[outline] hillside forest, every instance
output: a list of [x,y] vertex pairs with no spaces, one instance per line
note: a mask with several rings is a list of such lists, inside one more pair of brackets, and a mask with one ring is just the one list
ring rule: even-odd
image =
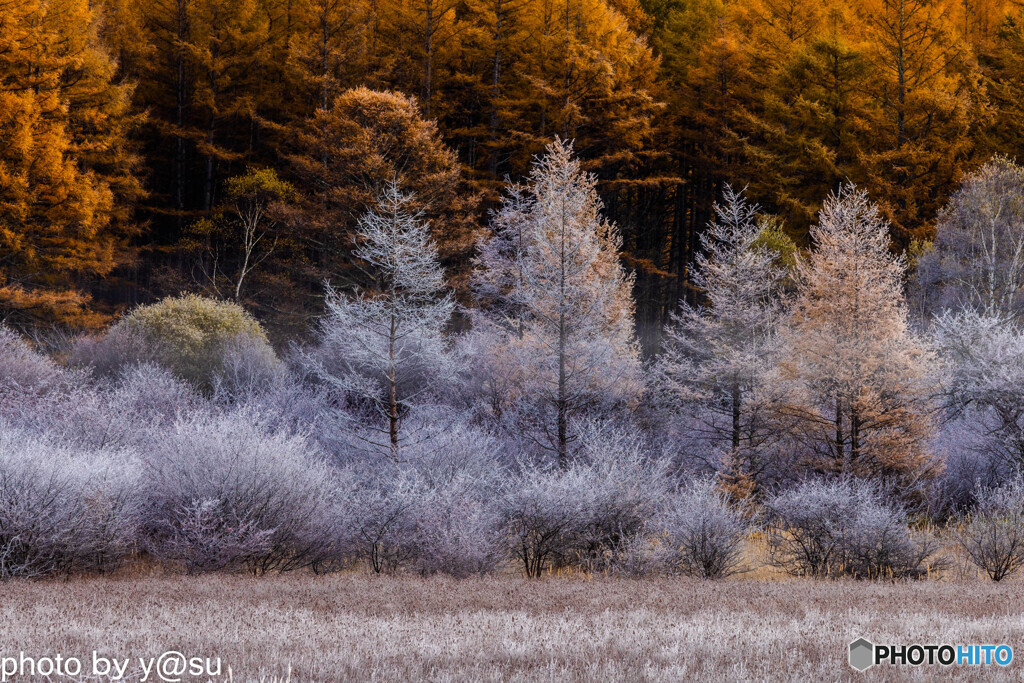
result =
[[810,228],[827,194],[847,180],[866,190],[890,225],[891,249],[913,259],[933,241],[938,211],[963,177],[994,155],[1018,156],[1024,65],[1021,7],[1006,0],[859,0],[854,3],[798,0],[47,0],[0,0],[0,314],[11,327],[98,329],[132,306],[189,291],[238,301],[267,325],[276,341],[307,333],[325,309],[323,282],[341,290],[368,285],[350,262],[357,222],[391,179],[412,194],[427,218],[459,305],[473,306],[469,283],[473,257],[507,186],[525,179],[534,158],[556,137],[572,141],[586,171],[595,174],[606,217],[620,229],[622,264],[633,273],[638,337],[646,355],[660,349],[661,331],[681,301],[701,302],[691,268],[724,183],[743,189],[773,223],[773,237],[808,248]]

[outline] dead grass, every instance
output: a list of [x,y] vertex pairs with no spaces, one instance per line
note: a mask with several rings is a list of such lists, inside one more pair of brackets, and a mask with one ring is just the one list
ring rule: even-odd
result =
[[834,581],[737,579],[717,583],[683,579],[546,578],[535,582],[504,576],[458,581],[446,578],[378,577],[356,573],[317,577],[305,573],[257,578],[239,575],[191,578],[154,573],[110,578],[78,578],[65,582],[13,582],[0,585],[0,657],[18,653],[89,657],[94,649],[111,656],[155,656],[167,650],[222,659],[237,681],[284,679],[291,672],[291,681],[386,680],[472,681],[477,680],[623,681],[646,680],[895,680],[953,675],[972,680],[1024,679],[1024,646],[1011,668],[877,667],[860,676],[846,667],[846,645],[860,635],[879,642],[1021,643],[1024,636],[1024,583],[964,581],[895,584]]

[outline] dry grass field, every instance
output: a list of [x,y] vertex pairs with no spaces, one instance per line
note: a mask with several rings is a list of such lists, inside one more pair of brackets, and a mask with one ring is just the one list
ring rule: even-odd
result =
[[[1024,582],[996,585],[976,580],[899,584],[834,581],[736,579],[722,582],[673,579],[550,578],[532,581],[505,576],[457,581],[448,578],[378,577],[355,573],[319,577],[303,573],[255,578],[241,575],[184,577],[156,574],[106,578],[83,578],[60,582],[12,582],[0,585],[0,657],[13,654],[77,656],[89,667],[93,649],[108,657],[154,657],[167,650],[223,660],[223,679],[246,681],[430,680],[435,681],[517,680],[574,681],[794,680],[799,681],[930,679],[942,675],[973,680],[1024,679],[1024,645],[1010,668],[875,667],[862,676],[846,666],[846,645],[859,635],[881,642],[1023,643]],[[143,670],[135,663],[124,680],[143,680]]]

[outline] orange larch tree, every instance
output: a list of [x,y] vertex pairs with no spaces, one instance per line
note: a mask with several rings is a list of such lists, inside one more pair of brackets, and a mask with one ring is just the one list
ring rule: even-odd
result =
[[98,325],[103,317],[90,308],[89,285],[111,272],[124,255],[124,240],[131,233],[130,208],[141,192],[136,173],[136,157],[126,138],[137,119],[130,111],[131,86],[115,82],[115,63],[96,38],[99,17],[86,0],[3,0],[0,4],[0,316],[17,326],[54,322],[83,327]]

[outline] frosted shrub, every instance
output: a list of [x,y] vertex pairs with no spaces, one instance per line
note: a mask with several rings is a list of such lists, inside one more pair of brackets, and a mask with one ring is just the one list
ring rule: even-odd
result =
[[273,529],[260,529],[255,519],[244,513],[240,516],[225,509],[224,503],[216,499],[198,499],[183,503],[174,512],[174,521],[166,526],[162,535],[159,556],[182,562],[188,574],[192,574],[223,569],[239,562],[254,561],[269,551]]
[[134,416],[117,405],[111,393],[88,386],[71,387],[68,391],[51,395],[45,402],[36,406],[30,418],[21,422],[51,442],[81,449],[125,449],[130,447],[136,435]]
[[84,373],[77,373],[60,368],[51,359],[35,350],[16,333],[0,325],[0,416],[10,425],[23,427],[37,433],[53,413],[52,407],[62,402],[67,393],[74,391],[84,378]]
[[102,451],[76,457],[81,496],[81,507],[77,539],[74,543],[76,561],[72,569],[103,572],[116,568],[130,559],[138,542],[142,506],[141,469],[134,455],[126,451]]
[[277,357],[273,350],[264,340],[243,334],[225,341],[221,350],[220,366],[213,372],[212,385],[214,399],[224,403],[236,403],[259,399],[266,393],[278,388],[289,378],[286,367]]
[[499,509],[497,503],[501,466],[494,458],[500,447],[490,435],[462,424],[455,424],[444,435],[424,444],[424,452],[417,455],[411,466],[418,482],[415,505],[414,554],[415,567],[422,573],[443,572],[457,577],[484,573],[493,569],[502,557],[502,530]]
[[527,576],[532,577],[540,576],[551,563],[567,561],[573,549],[574,535],[573,519],[580,506],[575,495],[590,482],[581,470],[565,472],[551,469],[533,468],[525,471],[511,483],[505,502],[505,516],[510,538],[510,552],[522,565]]
[[361,559],[360,550],[360,524],[364,517],[366,511],[362,504],[365,499],[359,495],[361,482],[353,468],[330,468],[331,477],[329,484],[330,492],[329,503],[318,525],[320,529],[313,550],[310,554],[309,566],[314,573],[323,574],[351,567]]
[[365,464],[362,468],[364,485],[357,504],[362,554],[374,572],[392,572],[404,566],[425,574],[441,572],[460,577],[492,571],[502,557],[502,528],[497,503],[499,470],[491,455],[498,447],[487,434],[456,422],[444,434],[406,449],[407,462],[393,463],[384,453],[376,465]]
[[348,464],[352,459],[352,422],[338,414],[341,408],[330,392],[320,387],[286,382],[272,391],[262,394],[254,404],[264,416],[264,423],[275,430],[303,432],[337,466]]
[[[332,472],[303,437],[262,428],[258,413],[241,411],[220,416],[178,421],[173,427],[154,436],[147,449],[147,484],[149,488],[148,547],[155,556],[182,563],[193,570],[242,564],[255,573],[305,567],[330,553],[333,495]],[[230,552],[216,545],[216,538],[227,538]],[[202,558],[203,547],[211,550],[215,556]]]
[[[474,494],[477,487],[475,481],[458,481],[443,489],[434,489],[421,498],[419,508],[424,514],[417,519],[418,532],[416,538],[415,566],[422,573],[445,573],[459,578],[475,574],[483,574],[493,570],[501,559],[500,518],[492,502]],[[472,493],[464,495],[465,489],[472,489]]]
[[848,575],[857,578],[919,578],[928,572],[927,560],[934,554],[934,547],[927,537],[913,537],[907,527],[906,514],[902,509],[887,502],[877,488],[865,483],[853,481],[808,481],[772,497],[765,504],[769,562],[795,575],[832,576]]
[[576,430],[579,435],[581,465],[594,484],[583,498],[582,516],[576,520],[578,527],[579,560],[589,569],[608,569],[619,561],[623,547],[633,539],[648,532],[649,523],[664,505],[667,491],[667,481],[663,461],[647,456],[646,444],[626,426],[603,422],[579,424]]
[[59,384],[62,378],[62,371],[46,356],[35,351],[16,333],[0,325],[0,406],[5,405],[4,396],[11,397],[41,393]]
[[135,538],[138,519],[138,469],[131,458],[121,453],[102,452],[78,452],[33,438],[21,432],[2,429],[0,433],[0,579],[82,571],[104,571],[115,567],[128,557]]
[[855,514],[857,496],[853,487],[847,483],[808,482],[770,498],[766,503],[765,510],[768,520],[769,562],[794,574],[809,575],[825,575],[842,563],[845,530]]
[[977,506],[973,512],[963,518],[954,531],[954,537],[970,561],[988,574],[993,581],[999,581],[1017,572],[1024,563],[1024,482],[1017,479],[1003,486],[994,488],[978,488],[975,494]]
[[119,411],[133,415],[138,421],[153,424],[166,424],[172,422],[179,414],[186,414],[198,408],[201,404],[201,397],[193,387],[174,376],[170,371],[153,364],[144,364],[125,368],[120,375],[112,391],[111,402]]
[[351,500],[357,507],[358,550],[359,557],[365,560],[374,573],[392,573],[408,562],[413,550],[413,511],[417,495],[414,483],[403,476],[377,483],[369,481]]
[[196,409],[201,404],[197,392],[165,370],[151,365],[128,367],[121,378],[97,383],[85,382],[81,373],[67,372],[69,380],[58,391],[51,391],[30,401],[18,401],[18,410],[5,411],[9,424],[39,435],[52,443],[87,450],[135,448],[146,435],[147,430],[172,422],[177,415]]
[[992,423],[985,420],[983,411],[972,411],[944,423],[932,447],[942,462],[942,470],[932,484],[927,498],[928,512],[933,520],[943,522],[963,514],[976,505],[975,495],[979,490],[995,487],[1009,478],[1012,468],[992,447],[987,428]]
[[932,557],[938,547],[927,533],[913,533],[908,529],[906,516],[903,511],[876,498],[872,501],[867,501],[860,507],[845,544],[845,560],[838,570],[856,578],[879,579],[924,578],[930,570],[942,566],[942,560]]
[[665,478],[660,463],[650,463],[643,457],[640,443],[623,433],[602,433],[598,429],[581,433],[582,453],[564,469],[535,466],[527,467],[510,483],[504,504],[504,514],[510,540],[510,554],[522,564],[527,576],[536,577],[551,565],[572,565],[587,569],[604,569],[613,567],[638,536],[645,533],[648,523],[663,503],[665,492]]
[[663,562],[670,571],[711,579],[726,577],[742,570],[742,547],[747,532],[746,525],[740,513],[729,506],[727,498],[710,478],[695,482],[675,499],[663,515],[659,529],[664,547]]
[[116,326],[103,334],[92,334],[80,337],[72,342],[68,360],[69,366],[87,368],[94,376],[106,378],[114,377],[130,366],[157,363],[163,354],[161,347],[140,330]]

